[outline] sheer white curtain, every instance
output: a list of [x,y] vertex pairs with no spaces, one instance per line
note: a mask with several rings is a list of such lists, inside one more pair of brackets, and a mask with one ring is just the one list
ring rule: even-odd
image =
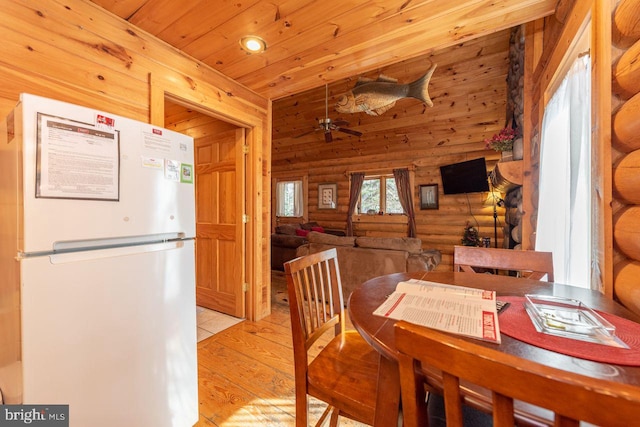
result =
[[276,216],[299,217],[303,217],[303,185],[302,181],[295,180],[297,181],[281,181],[276,183]]
[[546,107],[543,118],[541,146],[538,222],[536,242],[536,250],[553,252],[555,282],[590,288],[591,206],[591,171],[590,164],[591,146],[590,103],[591,94],[590,57],[586,55],[577,59]]

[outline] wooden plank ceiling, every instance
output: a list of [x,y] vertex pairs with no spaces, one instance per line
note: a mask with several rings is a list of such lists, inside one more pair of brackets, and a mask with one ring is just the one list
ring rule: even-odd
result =
[[[277,99],[426,54],[434,50],[486,35],[552,14],[558,0],[266,0],[192,0],[187,2],[171,0],[92,0],[93,2],[268,98]],[[269,48],[264,53],[249,55],[240,48],[239,39],[246,35],[258,35],[267,42]]]

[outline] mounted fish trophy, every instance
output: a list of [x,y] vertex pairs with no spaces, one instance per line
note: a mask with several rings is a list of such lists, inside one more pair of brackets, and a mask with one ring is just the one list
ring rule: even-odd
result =
[[428,84],[437,64],[434,64],[428,72],[416,81],[408,84],[398,84],[397,80],[383,75],[380,75],[376,81],[370,79],[360,78],[353,89],[341,97],[335,106],[337,112],[344,113],[351,113],[364,112],[370,115],[379,116],[395,106],[396,101],[400,99],[409,97],[418,99],[432,107],[433,103],[429,95],[428,88]]
[[319,120],[319,126],[313,130],[297,136],[295,137],[298,138],[316,131],[323,131],[325,140],[325,142],[332,142],[333,140],[332,131],[337,131],[356,136],[362,136],[361,132],[342,127],[343,126],[347,126],[350,124],[343,120],[332,121],[329,117],[328,112],[328,86],[326,83],[325,88],[325,118]]

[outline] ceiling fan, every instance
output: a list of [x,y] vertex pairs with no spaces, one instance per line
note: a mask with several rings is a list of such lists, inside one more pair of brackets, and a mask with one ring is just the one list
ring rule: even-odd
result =
[[343,126],[348,126],[349,122],[342,120],[338,120],[334,121],[328,117],[328,83],[325,86],[325,118],[319,119],[319,126],[313,130],[297,136],[296,139],[315,131],[323,131],[325,140],[325,142],[332,142],[333,140],[332,131],[337,131],[356,136],[362,136],[361,132],[342,127]]

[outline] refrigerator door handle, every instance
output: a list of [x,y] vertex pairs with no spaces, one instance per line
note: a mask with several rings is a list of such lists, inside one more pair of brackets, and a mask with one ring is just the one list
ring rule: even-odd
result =
[[171,241],[163,242],[140,245],[124,246],[102,249],[84,251],[60,253],[49,255],[51,264],[60,264],[76,262],[131,255],[159,251],[164,251],[184,248],[184,240],[173,240]]
[[173,232],[171,233],[164,233],[144,235],[134,236],[125,236],[95,239],[78,240],[58,241],[53,243],[53,252],[66,252],[84,250],[88,250],[126,246],[138,245],[176,240],[180,240],[185,238],[185,232]]

